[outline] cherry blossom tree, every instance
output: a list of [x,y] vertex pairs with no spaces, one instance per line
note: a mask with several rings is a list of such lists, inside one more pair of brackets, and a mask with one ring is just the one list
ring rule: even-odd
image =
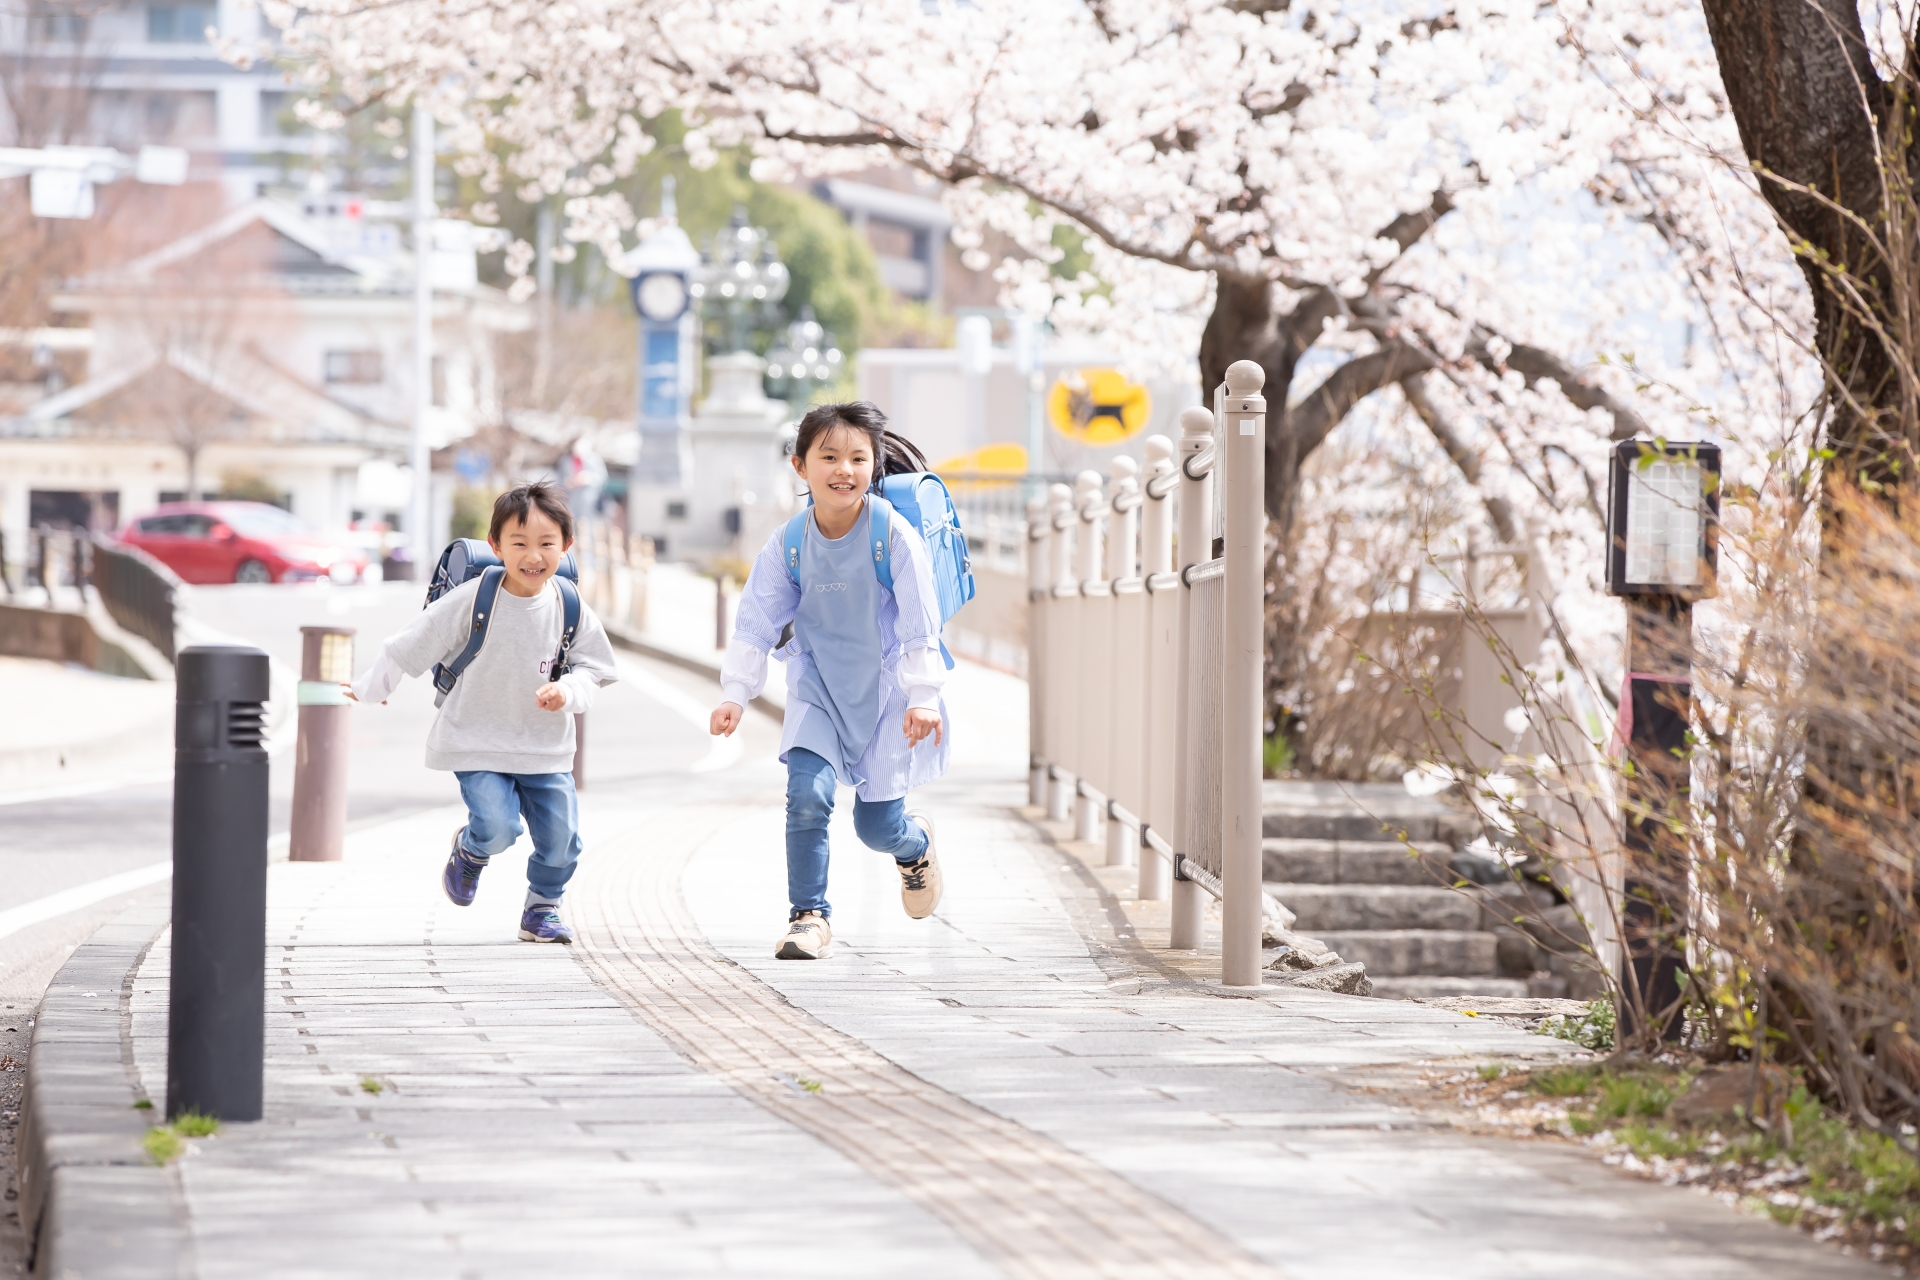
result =
[[[1144,350],[1197,353],[1202,386],[1215,385],[1232,359],[1255,358],[1267,370],[1270,420],[1267,508],[1283,526],[1302,460],[1366,396],[1436,370],[1456,380],[1542,390],[1596,442],[1644,427],[1622,380],[1588,366],[1592,335],[1554,313],[1553,283],[1501,245],[1517,191],[1580,190],[1622,125],[1619,113],[1589,109],[1605,92],[1586,76],[1561,19],[1532,9],[1232,0],[983,0],[971,5],[727,0],[704,3],[492,0],[462,6],[322,0],[298,8],[265,0],[292,49],[311,54],[314,83],[337,82],[355,102],[429,94],[483,181],[569,194],[570,235],[615,249],[635,214],[610,188],[652,144],[642,121],[676,105],[694,116],[693,150],[751,145],[763,179],[891,161],[945,182],[959,240],[977,267],[990,229],[1020,248],[997,268],[1011,303]],[[1087,237],[1093,269],[1075,280],[1056,275],[1055,229],[1065,224]],[[481,146],[489,136],[511,144],[507,160]]]

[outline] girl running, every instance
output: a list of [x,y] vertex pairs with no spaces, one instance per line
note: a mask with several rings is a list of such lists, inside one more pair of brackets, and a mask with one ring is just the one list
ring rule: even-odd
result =
[[[722,669],[723,704],[711,716],[711,733],[730,736],[740,724],[744,706],[766,686],[768,653],[777,647],[786,663],[788,699],[780,754],[788,769],[786,841],[790,904],[789,927],[776,946],[777,959],[820,959],[829,947],[828,829],[838,782],[855,788],[854,825],[862,842],[895,858],[902,879],[902,901],[909,918],[924,919],[936,909],[942,892],[930,818],[905,811],[905,793],[944,774],[949,756],[941,689],[947,673],[939,647],[941,621],[928,551],[918,532],[887,506],[883,548],[871,534],[875,476],[927,469],[917,448],[886,428],[885,414],[868,402],[814,406],[799,423],[792,464],[813,497],[795,564],[788,564],[784,528],[770,537],[750,572]],[[893,590],[881,583],[875,560],[890,555]]]

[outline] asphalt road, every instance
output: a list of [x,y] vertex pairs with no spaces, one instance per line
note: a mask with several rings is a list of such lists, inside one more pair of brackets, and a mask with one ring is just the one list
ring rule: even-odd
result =
[[[116,786],[108,779],[102,790],[0,806],[0,912],[34,903],[49,895],[170,860],[171,783]],[[712,744],[695,714],[715,702],[715,688],[697,675],[623,656],[630,677],[602,690],[588,721],[587,795],[621,787],[724,787],[721,777],[689,774],[690,764],[711,758]],[[381,643],[420,610],[421,592],[408,583],[373,587],[283,586],[198,587],[189,592],[190,641],[226,639],[260,646],[297,678],[303,625],[335,625],[356,628],[355,674],[370,666]],[[14,1212],[12,1141],[33,1010],[48,982],[77,944],[143,894],[165,895],[170,887],[163,880],[0,937],[0,1204],[0,1278],[25,1275],[21,1231]],[[349,826],[458,803],[459,791],[452,774],[428,770],[423,762],[425,736],[434,716],[431,685],[418,679],[401,686],[387,706],[356,709],[351,749]],[[271,760],[271,834],[285,835],[290,810],[294,762],[290,724]]]

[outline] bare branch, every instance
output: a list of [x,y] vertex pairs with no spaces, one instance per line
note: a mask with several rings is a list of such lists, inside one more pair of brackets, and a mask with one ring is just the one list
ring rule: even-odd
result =
[[1322,384],[1288,412],[1288,431],[1298,457],[1305,458],[1360,400],[1378,390],[1434,368],[1436,361],[1431,354],[1405,342],[1390,341],[1374,352],[1359,356],[1336,369]]

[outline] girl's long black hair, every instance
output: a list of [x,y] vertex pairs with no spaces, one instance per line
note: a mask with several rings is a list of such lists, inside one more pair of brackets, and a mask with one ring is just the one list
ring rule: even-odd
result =
[[814,405],[799,421],[794,446],[794,456],[803,459],[822,435],[840,425],[869,435],[876,462],[875,482],[882,476],[930,470],[923,454],[911,441],[889,429],[887,416],[870,401]]

